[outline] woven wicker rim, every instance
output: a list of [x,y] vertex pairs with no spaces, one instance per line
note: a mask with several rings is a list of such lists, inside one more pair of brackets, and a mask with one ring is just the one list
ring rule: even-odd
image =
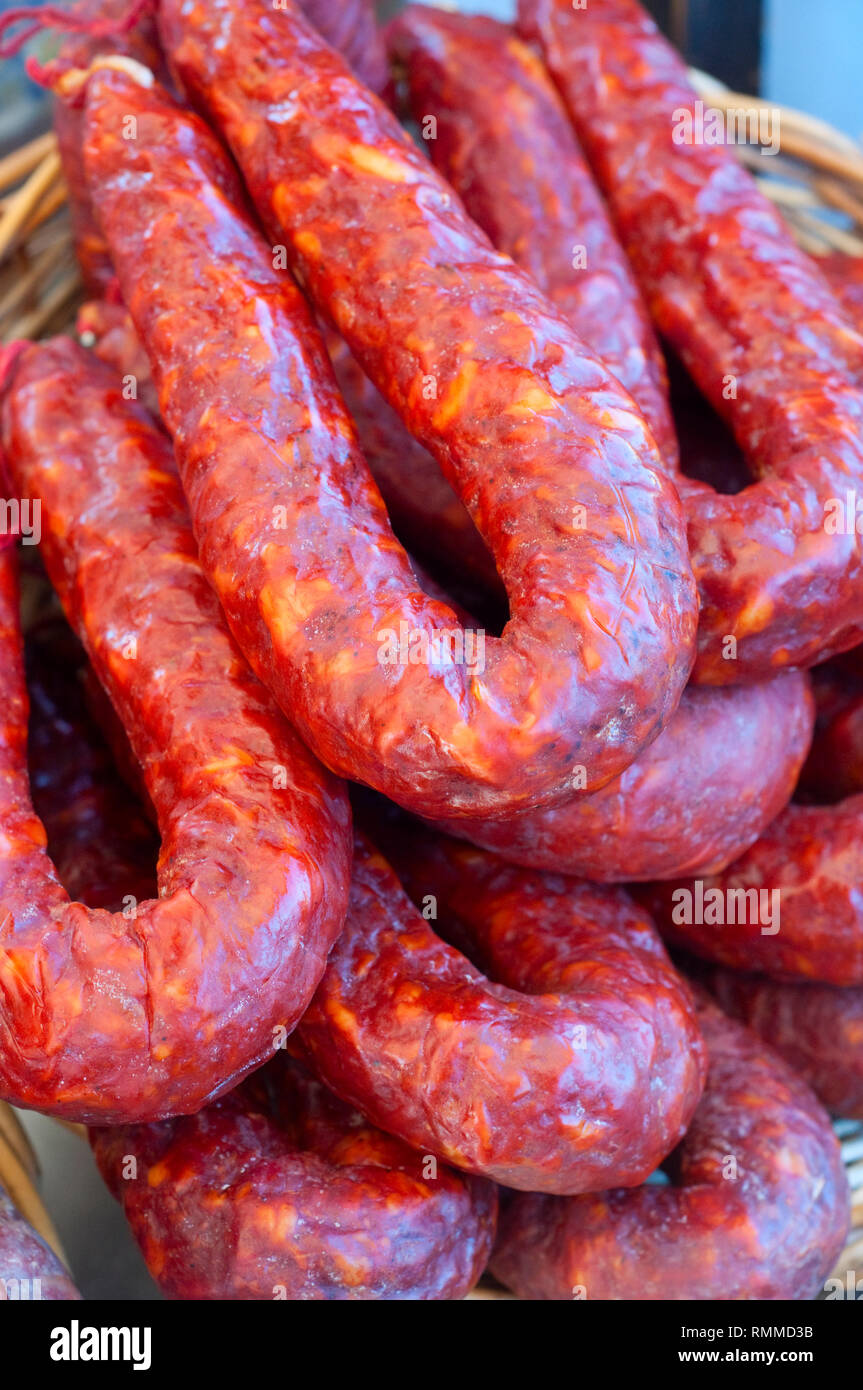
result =
[[39,1174],[38,1160],[18,1117],[9,1105],[0,1101],[0,1184],[24,1218],[68,1268],[68,1263],[55,1227],[43,1204],[36,1186]]

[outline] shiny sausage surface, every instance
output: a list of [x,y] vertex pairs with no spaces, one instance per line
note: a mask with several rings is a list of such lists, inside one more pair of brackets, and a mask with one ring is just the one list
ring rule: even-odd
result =
[[2,442],[19,495],[42,500],[42,556],[66,611],[126,728],[160,821],[159,897],[114,913],[70,901],[45,850],[45,831],[32,810],[26,762],[27,715],[12,551],[0,552],[0,687],[0,824],[8,846],[0,861],[0,1095],[16,1103],[80,1121],[118,1122],[196,1110],[273,1054],[278,1028],[291,1029],[305,1009],[345,915],[349,871],[349,810],[344,790],[311,756],[252,675],[224,626],[216,598],[201,572],[168,441],[143,409],[123,400],[115,373],[67,339],[24,347],[11,369],[2,403]]
[[819,1292],[843,1246],[849,1224],[849,1190],[839,1147],[827,1115],[803,1081],[755,1036],[708,1004],[698,1011],[710,1055],[707,1088],[684,1141],[666,1166],[672,1185],[647,1185],[568,1198],[519,1193],[504,1206],[491,1272],[522,1298],[566,1300],[744,1300],[811,1299]]
[[[668,961],[652,925],[622,891],[512,868],[479,850],[435,837],[420,827],[403,841],[390,834],[388,844],[414,900],[414,907],[385,858],[358,837],[348,922],[296,1037],[305,1055],[329,1086],[381,1127],[467,1171],[483,1174],[514,1188],[557,1192],[585,1191],[612,1182],[639,1183],[673,1147],[687,1126],[703,1084],[704,1057],[687,987]],[[436,934],[437,913],[453,946]]]

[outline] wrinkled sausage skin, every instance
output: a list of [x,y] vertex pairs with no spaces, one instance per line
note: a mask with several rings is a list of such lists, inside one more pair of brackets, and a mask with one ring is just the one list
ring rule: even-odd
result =
[[[446,581],[449,592],[457,586],[475,609],[492,596],[499,604],[506,599],[493,559],[466,510],[428,452],[413,437],[356,362],[346,345],[334,332],[327,335],[327,349],[339,387],[356,426],[362,450],[385,503],[396,535],[409,552]],[[157,416],[159,407],[148,359],[124,305],[103,299],[86,302],[77,313],[76,330],[81,342],[125,376],[134,376],[138,398]]]
[[724,1012],[740,1020],[782,1056],[805,1079],[828,1110],[838,1117],[863,1120],[863,988],[845,988],[813,983],[785,983],[717,967],[697,965],[695,975],[711,992]]
[[490,979],[438,935],[407,897],[385,859],[358,837],[348,923],[332,954],[321,985],[297,1033],[298,1045],[327,1084],[381,1127],[457,1166],[519,1189],[568,1192],[641,1181],[681,1138],[701,1092],[704,1058],[687,988],[668,962],[650,922],[621,891],[517,870],[478,850],[432,837],[422,829],[404,845],[398,861],[417,903],[435,902],[446,927],[470,947]]
[[839,986],[863,986],[863,795],[856,795],[830,807],[789,805],[747,851],[720,874],[647,886],[639,894],[652,911],[665,938],[705,959],[738,969],[756,971],[778,980],[814,981]]
[[740,443],[755,481],[735,496],[719,495],[708,486],[686,488],[689,544],[702,602],[694,680],[713,685],[755,680],[786,666],[809,666],[860,641],[863,634],[863,537],[848,530],[833,532],[825,525],[831,505],[850,491],[863,495],[863,338],[812,261],[796,244],[781,216],[729,147],[686,138],[685,116],[692,118],[696,99],[684,64],[635,0],[603,0],[575,10],[569,0],[519,0],[519,26],[525,37],[538,39],[650,306],[655,324]]
[[38,1281],[38,1298],[42,1301],[78,1301],[81,1296],[59,1258],[34,1231],[14,1205],[4,1189],[0,1186],[0,1302],[18,1298],[37,1298],[34,1281]]
[[459,194],[469,212],[497,248],[513,258],[538,283],[568,322],[630,392],[648,421],[667,469],[674,474],[678,458],[677,440],[668,400],[668,383],[663,355],[630,267],[556,91],[537,56],[516,38],[511,28],[485,16],[459,14],[411,4],[388,27],[388,47],[395,62],[404,72],[411,114],[420,126],[431,114],[437,124],[425,147],[434,163]]
[[582,876],[598,882],[626,882],[720,872],[754,843],[789,802],[812,736],[813,707],[807,680],[801,673],[787,673],[753,686],[726,688],[688,687],[671,721],[656,741],[618,778],[596,793],[558,806],[518,813],[505,819],[439,822],[441,828],[526,867]]
[[[336,1099],[295,1062],[281,1058],[240,1089],[194,1116],[153,1125],[91,1131],[91,1141],[104,1177],[119,1200],[154,1277],[168,1297],[186,1300],[459,1299],[473,1287],[487,1262],[495,1227],[496,1195],[492,1184],[439,1166],[431,1177],[424,1156],[376,1129]],[[134,1177],[125,1177],[130,1157],[136,1161]]]
[[67,339],[24,347],[13,368],[2,404],[2,441],[19,496],[42,499],[42,556],[66,611],[125,726],[160,820],[159,896],[121,915],[70,902],[45,851],[45,832],[32,810],[26,764],[26,702],[17,619],[17,593],[10,552],[4,552],[0,598],[0,820],[7,848],[0,862],[0,1095],[22,1105],[84,1122],[151,1119],[199,1108],[273,1054],[277,1028],[293,1028],[312,994],[344,917],[350,864],[350,817],[344,789],[313,759],[248,670],[224,626],[216,599],[201,572],[169,444],[144,410],[123,400],[116,374]]
[[[53,121],[67,192],[75,251],[85,285],[90,294],[97,296],[106,292],[115,282],[109,249],[92,207],[83,163],[82,140],[83,115],[80,107],[57,100],[54,105]],[[64,39],[54,66],[58,69],[85,67],[98,54],[113,53],[131,56],[162,76],[164,67],[153,14],[139,15],[133,28],[111,35],[100,33],[99,38],[82,34]],[[129,10],[129,0],[95,0],[100,19],[116,18],[118,23]]]
[[522,1298],[564,1300],[809,1300],[817,1294],[841,1251],[849,1224],[849,1192],[839,1146],[826,1115],[805,1083],[751,1033],[706,1004],[698,1012],[710,1055],[707,1088],[685,1139],[666,1166],[673,1185],[592,1193],[570,1198],[518,1193],[504,1208],[490,1270]]
[[[174,70],[185,89],[227,136],[262,211],[316,306],[330,317],[370,376],[453,480],[493,553],[509,596],[511,619],[501,639],[486,642],[485,671],[471,680],[457,663],[446,675],[451,699],[410,664],[385,686],[389,726],[380,732],[374,764],[387,767],[387,786],[354,746],[349,767],[329,747],[323,757],[417,811],[426,786],[457,815],[504,814],[521,805],[550,803],[575,790],[572,766],[586,766],[593,785],[601,785],[633,759],[675,708],[689,669],[692,599],[677,500],[646,424],[632,401],[518,268],[495,251],[383,105],[320,42],[291,5],[277,13],[260,3],[237,9],[219,5],[160,7],[159,25]],[[158,287],[141,272],[142,244],[132,219],[160,220],[130,168],[129,143],[105,137],[130,99],[128,91],[109,108],[89,90],[94,137],[88,172],[129,306],[159,377],[161,410],[176,441],[182,431],[180,345],[169,331]],[[351,612],[351,660],[343,659],[338,693],[330,692],[342,726],[361,720],[364,736],[382,720],[381,680],[366,677],[362,704],[351,697],[372,657],[372,634],[360,630],[372,576],[380,572],[379,542],[366,557],[363,603],[352,607],[353,583],[340,576],[341,607]],[[202,495],[211,475],[192,476],[180,461],[208,570],[222,575],[228,527],[211,540],[201,528]],[[391,774],[420,712],[423,758],[397,780]],[[462,789],[448,773],[434,792],[435,767],[446,755],[474,773]],[[177,316],[188,322],[191,287],[177,285]],[[397,587],[391,578],[386,627],[398,620]],[[238,631],[237,598],[222,589],[221,598]],[[318,554],[331,553],[318,523]],[[97,74],[101,94],[116,75]],[[142,160],[141,119],[133,163]]]

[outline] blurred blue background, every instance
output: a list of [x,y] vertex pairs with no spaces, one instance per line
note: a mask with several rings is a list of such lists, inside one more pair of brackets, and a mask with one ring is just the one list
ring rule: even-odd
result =
[[762,93],[779,104],[795,106],[822,117],[859,141],[863,135],[863,0],[822,0],[813,6],[812,0],[766,0],[763,26]]

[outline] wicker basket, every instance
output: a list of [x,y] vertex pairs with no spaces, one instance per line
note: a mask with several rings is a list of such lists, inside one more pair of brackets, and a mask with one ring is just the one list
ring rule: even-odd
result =
[[[49,131],[0,161],[0,344],[21,337],[35,338],[70,329],[83,292],[73,251],[64,183],[55,138]],[[779,107],[783,152],[767,160],[753,147],[738,146],[740,156],[753,171],[764,191],[778,204],[802,247],[814,255],[837,251],[863,256],[863,148],[827,124],[801,112]],[[31,1183],[36,1169],[31,1149],[8,1108],[0,1106],[0,1177],[33,1225],[60,1254],[58,1239]],[[835,1273],[844,1279],[847,1270],[863,1271],[863,1124],[842,1120],[836,1124],[854,1193],[853,1230]],[[718,108],[776,109],[759,99],[732,93],[703,73],[692,70],[691,76],[704,102]],[[508,1298],[506,1293],[485,1283],[469,1297],[476,1299]]]
[[68,1263],[55,1228],[39,1196],[36,1185],[39,1174],[38,1160],[14,1111],[6,1104],[0,1101],[0,1184],[27,1222],[58,1256],[68,1269]]

